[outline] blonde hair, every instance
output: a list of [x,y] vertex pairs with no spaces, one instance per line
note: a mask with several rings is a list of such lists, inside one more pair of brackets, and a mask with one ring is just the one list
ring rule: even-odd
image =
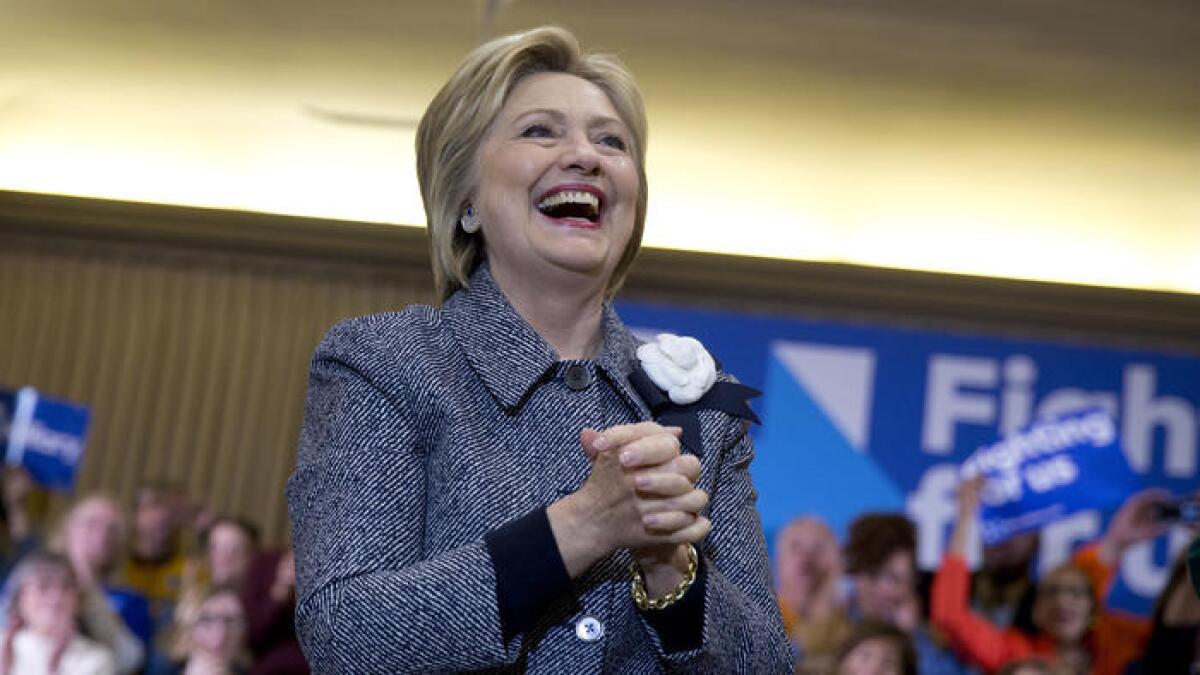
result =
[[[20,598],[28,582],[40,575],[61,573],[65,582],[73,589],[77,599],[74,618],[77,624],[82,617],[83,609],[83,599],[78,580],[68,559],[63,555],[43,550],[35,550],[24,557],[12,572],[7,582],[4,615],[6,624],[0,638],[0,673],[7,675],[17,671],[14,660],[15,654],[14,646],[16,634],[25,627],[26,618],[20,614]],[[57,672],[60,661],[76,632],[64,637],[51,647],[48,672]]]
[[[193,648],[192,634],[198,624],[205,604],[214,598],[221,596],[229,596],[235,599],[245,621],[246,608],[237,589],[227,585],[218,585],[195,589],[181,598],[175,606],[172,623],[167,631],[161,638],[165,651],[170,658],[176,661],[187,661]],[[240,653],[235,656],[235,662],[239,662],[245,658],[244,650],[246,639],[244,628]]]
[[468,284],[468,278],[482,256],[482,238],[457,228],[477,179],[478,151],[492,124],[517,83],[529,75],[549,72],[571,74],[592,83],[606,94],[633,137],[629,150],[637,168],[639,184],[633,233],[607,284],[606,297],[611,297],[620,286],[640,246],[647,206],[645,159],[647,128],[643,102],[632,75],[615,56],[583,53],[575,35],[560,27],[541,27],[488,41],[469,54],[434,98],[421,120],[416,133],[417,173],[426,213],[435,288],[441,301]]
[[46,548],[54,553],[69,555],[68,547],[69,527],[85,505],[96,503],[102,503],[112,506],[118,517],[116,538],[107,569],[98,570],[100,578],[106,578],[113,572],[119,563],[128,537],[128,526],[127,517],[116,498],[101,492],[93,492],[75,500],[54,526],[46,543]]

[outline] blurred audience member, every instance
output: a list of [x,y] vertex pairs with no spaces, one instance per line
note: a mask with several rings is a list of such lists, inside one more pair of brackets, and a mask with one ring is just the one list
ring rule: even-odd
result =
[[38,532],[32,521],[30,502],[36,490],[33,480],[25,470],[19,467],[4,467],[0,489],[2,493],[0,503],[4,524],[5,545],[0,562],[0,582],[7,578],[16,565],[24,556],[38,548],[41,542]]
[[63,556],[36,550],[26,556],[16,567],[11,577],[3,640],[0,644],[0,675],[42,675],[50,673],[68,673],[72,675],[111,675],[117,672],[115,659],[107,648],[80,635],[77,626],[80,618],[81,598],[80,589],[70,564]]
[[259,537],[257,527],[243,519],[228,516],[215,518],[206,532],[203,543],[208,581],[213,585],[240,587],[245,578],[251,563],[258,549]]
[[957,675],[969,671],[957,657],[942,646],[921,622],[922,608],[916,589],[916,527],[903,515],[886,513],[869,513],[861,516],[851,523],[845,550],[845,565],[854,585],[848,612],[853,620],[866,619],[887,623],[899,627],[909,635],[917,652],[920,672],[924,675]]
[[972,607],[991,623],[1000,626],[1012,626],[1019,615],[1030,610],[1023,604],[1032,598],[1032,576],[1041,540],[1037,531],[1014,536],[998,544],[984,547],[981,569],[972,576]]
[[290,589],[294,584],[294,572],[290,573],[288,585],[282,592],[272,589],[280,556],[270,556],[269,570],[254,569],[261,566],[256,560],[258,545],[258,530],[253,524],[243,519],[227,516],[212,517],[210,527],[201,538],[203,557],[194,565],[190,565],[184,577],[184,589],[180,599],[180,607],[195,606],[211,587],[224,587],[239,590],[247,621],[247,644],[255,657],[255,667],[251,672],[258,672],[258,663],[276,647],[281,629],[295,638],[291,613],[295,611]]
[[[94,495],[80,500],[67,512],[51,537],[48,548],[63,555],[70,563],[79,590],[83,628],[86,633],[109,648],[115,656],[118,670],[123,673],[133,673],[141,668],[145,655],[145,643],[149,641],[150,624],[145,600],[131,593],[106,586],[117,565],[122,550],[125,526],[123,513],[114,499],[101,495]],[[117,610],[125,610],[124,616]]]
[[122,571],[122,578],[125,584],[139,592],[150,601],[152,614],[157,624],[169,619],[173,605],[182,589],[182,579],[186,564],[186,557],[180,542],[182,496],[175,489],[162,485],[146,485],[139,489],[135,498],[134,517],[134,529],[130,555]]
[[1037,584],[1032,616],[1034,635],[1015,628],[1000,628],[971,610],[968,603],[969,584],[966,557],[968,529],[978,513],[981,479],[964,482],[959,489],[958,512],[949,548],[935,579],[932,603],[932,618],[935,625],[949,635],[959,651],[981,667],[993,672],[1012,660],[1036,656],[1048,658],[1059,671],[1100,675],[1117,675],[1139,651],[1148,632],[1144,621],[1119,615],[1103,606],[1121,556],[1131,545],[1154,538],[1163,532],[1164,526],[1154,520],[1155,506],[1163,497],[1162,491],[1148,490],[1133,496],[1122,506],[1098,543],[1084,548],[1070,562],[1046,574]]
[[169,651],[173,661],[168,665],[156,664],[150,671],[150,675],[226,675],[245,672],[243,665],[245,648],[246,616],[240,599],[235,589],[222,586],[211,586],[193,601],[181,602],[177,607]]
[[1187,569],[1187,547],[1180,554],[1171,570],[1167,583],[1158,598],[1153,612],[1151,634],[1141,659],[1129,672],[1138,675],[1159,675],[1200,673],[1200,598],[1190,584]]
[[252,523],[232,516],[212,517],[208,529],[201,534],[199,542],[199,557],[188,561],[183,574],[182,588],[178,598],[182,601],[203,594],[208,586],[226,586],[239,589],[244,580],[251,562],[258,549],[258,530]]
[[801,517],[790,522],[778,535],[775,543],[777,596],[785,628],[797,653],[799,672],[826,672],[848,632],[849,625],[838,593],[842,575],[841,555],[834,535],[820,519],[815,517]]
[[916,577],[915,553],[916,547],[916,530],[911,521],[901,515],[886,513],[868,513],[857,518],[850,526],[845,552],[846,568],[853,582],[852,611],[855,616],[893,624],[907,623],[914,600]]
[[918,658],[913,644],[907,633],[892,624],[871,620],[864,620],[857,625],[841,646],[837,654],[833,674],[838,675],[916,675],[923,672],[918,669]]
[[295,633],[294,619],[295,609],[295,568],[293,552],[288,548],[282,551],[270,552],[258,556],[251,567],[243,588],[242,596],[248,618],[248,643],[254,659],[249,675],[306,675],[309,670]]

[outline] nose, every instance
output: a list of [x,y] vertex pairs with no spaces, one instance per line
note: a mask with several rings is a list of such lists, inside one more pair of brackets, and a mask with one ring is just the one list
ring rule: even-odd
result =
[[581,130],[568,134],[560,164],[564,170],[573,172],[586,176],[594,176],[599,175],[601,168],[601,157],[591,140],[585,132]]

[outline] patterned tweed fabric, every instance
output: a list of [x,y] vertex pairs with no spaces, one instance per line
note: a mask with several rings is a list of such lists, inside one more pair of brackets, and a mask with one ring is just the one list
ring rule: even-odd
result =
[[[614,552],[573,583],[574,600],[550,608],[537,627],[505,642],[501,634],[494,568],[483,538],[487,532],[579,489],[590,467],[578,441],[579,431],[650,419],[650,413],[627,382],[637,344],[610,306],[604,309],[604,346],[595,360],[559,361],[554,351],[511,307],[483,265],[475,272],[469,289],[459,291],[440,309],[423,306],[346,321],[332,328],[314,354],[297,467],[287,487],[298,573],[297,629],[315,673],[488,672],[573,673],[790,673],[789,648],[770,588],[768,562],[748,469],[753,452],[743,421],[714,410],[700,413],[702,448],[683,448],[702,458],[701,488],[710,492],[713,531],[699,548],[707,560],[703,648],[669,655],[630,598],[629,554]],[[573,364],[588,369],[587,386],[569,388],[563,374]],[[576,625],[589,616],[603,626],[603,637],[579,638]]]

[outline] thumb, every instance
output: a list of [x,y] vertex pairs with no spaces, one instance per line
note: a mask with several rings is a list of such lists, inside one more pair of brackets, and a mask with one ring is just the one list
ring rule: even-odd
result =
[[598,431],[589,427],[582,430],[580,434],[580,442],[585,453],[590,461],[594,461],[600,454],[592,445],[596,438],[600,435]]

